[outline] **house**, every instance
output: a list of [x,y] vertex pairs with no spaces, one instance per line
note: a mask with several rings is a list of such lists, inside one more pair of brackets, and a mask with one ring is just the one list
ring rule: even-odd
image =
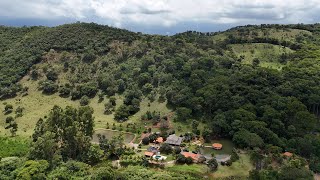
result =
[[147,157],[151,157],[155,154],[153,152],[149,152],[147,151],[143,154]]
[[151,152],[155,154],[159,151],[157,147],[151,146],[146,150],[149,152]]
[[176,146],[180,146],[183,140],[183,137],[175,136],[177,135],[173,134],[171,135],[166,139],[165,143],[166,143],[170,145]]
[[198,154],[193,153],[189,152],[181,152],[182,155],[187,158],[189,157],[193,159],[194,162],[198,162],[200,155]]
[[158,137],[155,142],[158,143],[163,143],[163,137]]
[[293,153],[289,152],[285,152],[284,154],[283,152],[283,156],[288,157],[289,158],[293,156]]
[[213,143],[212,146],[215,150],[221,150],[223,146],[221,145],[223,144],[217,143]]

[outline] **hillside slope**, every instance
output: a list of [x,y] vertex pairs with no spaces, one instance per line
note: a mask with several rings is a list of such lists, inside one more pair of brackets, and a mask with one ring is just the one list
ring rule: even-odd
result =
[[[20,28],[0,27],[0,41],[2,45],[0,49],[0,92],[2,104],[0,108],[4,109],[10,103],[15,111],[20,106],[25,109],[22,117],[15,117],[18,124],[18,135],[30,136],[38,119],[46,115],[54,104],[76,106],[89,104],[94,108],[97,127],[104,127],[112,123],[137,123],[143,132],[146,125],[152,125],[153,121],[144,121],[147,111],[157,111],[163,116],[172,111],[176,112],[172,124],[180,127],[178,131],[193,131],[209,138],[222,137],[231,139],[238,147],[247,148],[276,146],[282,149],[289,149],[305,157],[318,156],[316,148],[307,151],[299,146],[300,142],[308,141],[310,146],[315,146],[320,140],[315,136],[320,128],[318,123],[320,94],[320,74],[319,25],[269,25],[238,27],[224,32],[214,33],[185,32],[174,36],[146,35],[95,24],[77,23],[50,28],[46,27],[26,27]],[[5,112],[0,117],[4,119],[10,116],[15,116],[15,112]],[[202,122],[201,129],[193,129],[192,122]],[[10,134],[5,128],[6,123],[2,122],[1,134]]]

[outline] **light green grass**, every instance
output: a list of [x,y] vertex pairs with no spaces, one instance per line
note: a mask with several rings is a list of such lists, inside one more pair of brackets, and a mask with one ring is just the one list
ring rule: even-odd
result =
[[233,44],[229,46],[239,59],[242,55],[244,58],[242,61],[243,64],[252,64],[253,59],[258,58],[260,61],[260,66],[262,67],[266,67],[281,70],[284,65],[280,63],[279,62],[279,61],[281,54],[290,54],[294,52],[294,51],[289,48],[280,46],[278,45],[274,45],[266,43],[254,43],[250,44],[246,43],[248,44]]
[[[47,115],[55,104],[56,105],[63,107],[69,106],[78,107],[80,106],[79,100],[73,101],[69,98],[63,98],[59,97],[58,93],[51,95],[44,95],[37,89],[38,85],[38,81],[27,80],[30,78],[26,76],[19,82],[24,86],[28,87],[30,89],[28,91],[29,95],[22,97],[20,95],[14,98],[2,101],[0,101],[0,108],[3,112],[6,102],[8,104],[13,104],[14,110],[19,106],[24,108],[23,116],[16,119],[18,126],[18,130],[17,135],[25,137],[30,137],[33,133],[36,122],[41,118]],[[150,108],[148,105],[149,100],[143,99],[140,106],[141,110],[133,116],[129,118],[130,119],[122,124],[124,131],[127,123],[136,123],[138,128],[144,128],[144,123],[140,120],[142,115],[148,111],[160,111],[163,116],[171,111],[166,107],[166,102],[160,103],[157,101],[150,103]],[[95,128],[106,128],[108,122],[111,128],[114,122],[118,128],[120,123],[117,123],[114,119],[114,114],[108,115],[104,115],[104,104],[109,100],[105,98],[103,102],[99,103],[97,95],[95,98],[91,99],[89,104],[94,110],[95,124]],[[4,113],[0,112],[0,119],[3,119],[0,122],[0,135],[5,135],[9,136],[10,132],[4,128],[6,126],[4,121],[7,116],[15,116],[14,112],[8,115],[4,115]],[[116,97],[117,108],[121,105],[123,101],[123,97],[117,95]]]
[[200,175],[207,173],[209,169],[208,168],[206,165],[202,164],[193,164],[189,165],[183,164],[185,165],[176,165],[168,167],[166,167],[167,170],[178,173],[185,174],[194,174],[199,176]]
[[233,176],[245,178],[248,177],[249,173],[249,171],[253,169],[253,166],[251,162],[250,163],[250,159],[249,155],[245,154],[240,154],[240,159],[232,164],[231,166],[225,166],[219,165],[217,172],[211,173],[211,177],[215,179],[218,178],[224,178]]

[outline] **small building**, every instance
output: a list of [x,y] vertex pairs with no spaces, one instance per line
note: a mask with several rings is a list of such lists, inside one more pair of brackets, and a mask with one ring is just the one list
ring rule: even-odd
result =
[[155,142],[158,143],[163,143],[163,137],[158,137]]
[[288,157],[289,158],[293,156],[293,153],[289,152],[285,152],[284,154],[283,152],[283,156]]
[[213,149],[217,150],[221,150],[223,146],[222,144],[218,143],[213,143],[212,145]]
[[177,135],[173,134],[171,135],[166,139],[165,143],[166,143],[170,145],[176,146],[180,146],[183,140],[183,137],[175,136]]
[[160,160],[158,161],[165,160],[168,158],[166,156],[158,155],[154,155],[151,157],[155,160]]
[[157,147],[151,146],[146,150],[149,152],[151,152],[155,154],[159,151]]
[[189,152],[181,152],[182,155],[187,158],[189,157],[193,159],[194,162],[198,162],[200,155],[198,154],[193,153]]
[[147,157],[151,157],[155,154],[153,152],[149,152],[147,151],[143,154]]

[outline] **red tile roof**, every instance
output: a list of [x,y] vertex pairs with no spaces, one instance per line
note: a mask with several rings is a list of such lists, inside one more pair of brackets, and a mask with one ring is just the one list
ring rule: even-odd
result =
[[292,154],[294,153],[286,152],[282,154],[287,157],[292,157],[294,155]]
[[194,160],[198,161],[199,155],[200,154],[196,154],[188,152],[182,152],[181,154],[187,158],[190,157]]
[[218,150],[222,149],[222,144],[218,143],[213,143],[212,146],[213,148]]
[[154,155],[154,154],[155,153],[146,151],[144,154],[146,155],[144,156],[149,156],[150,157]]
[[158,137],[156,140],[156,142],[161,143],[163,143],[163,138],[162,137]]

